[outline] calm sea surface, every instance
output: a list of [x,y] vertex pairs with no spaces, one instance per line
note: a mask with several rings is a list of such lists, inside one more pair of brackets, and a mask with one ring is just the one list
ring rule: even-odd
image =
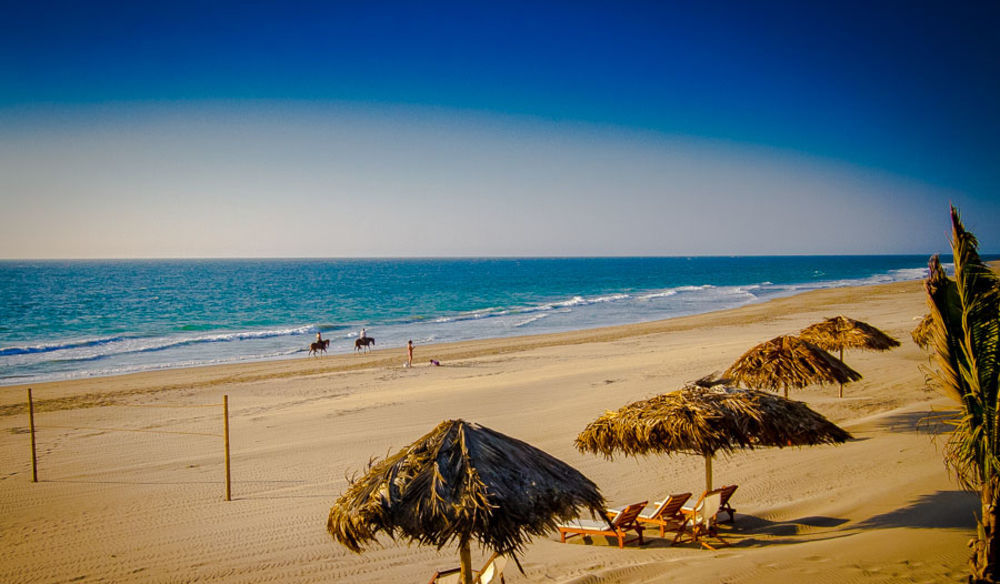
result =
[[418,344],[544,333],[647,321],[724,309],[814,289],[918,279],[924,276],[927,256],[764,257],[498,259],[183,260],[129,261],[0,261],[0,385],[113,374],[156,369],[302,356],[318,330],[331,341],[330,353],[349,352],[362,325],[377,339],[377,348],[402,347],[409,338]]

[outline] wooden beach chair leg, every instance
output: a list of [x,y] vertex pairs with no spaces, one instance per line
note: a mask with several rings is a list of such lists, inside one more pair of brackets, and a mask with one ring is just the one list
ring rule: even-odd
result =
[[685,530],[683,525],[677,532],[670,546],[675,546],[679,544],[683,535]]

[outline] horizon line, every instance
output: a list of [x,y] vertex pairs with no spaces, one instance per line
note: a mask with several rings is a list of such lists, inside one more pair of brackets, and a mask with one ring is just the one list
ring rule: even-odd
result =
[[[317,261],[332,260],[446,260],[523,259],[672,259],[695,258],[772,258],[795,257],[875,257],[951,256],[951,253],[920,252],[896,253],[834,253],[786,253],[764,254],[726,254],[618,255],[516,255],[420,256],[158,256],[124,257],[0,257],[0,262],[44,262],[127,261],[246,261],[279,260]],[[979,256],[1000,256],[1000,252],[991,252],[979,251]]]

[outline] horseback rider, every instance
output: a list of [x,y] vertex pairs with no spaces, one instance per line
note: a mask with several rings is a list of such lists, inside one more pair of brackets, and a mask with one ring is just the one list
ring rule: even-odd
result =
[[316,334],[316,341],[311,344],[309,348],[309,354],[318,356],[321,351],[325,353],[330,342],[331,341],[322,339],[321,332],[318,331]]
[[366,328],[362,327],[359,334],[359,338],[363,340],[367,338]]

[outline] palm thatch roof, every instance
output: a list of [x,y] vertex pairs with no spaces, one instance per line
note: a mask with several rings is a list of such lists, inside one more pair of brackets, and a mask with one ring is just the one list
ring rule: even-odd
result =
[[708,463],[706,482],[711,489],[711,458],[719,453],[730,454],[739,449],[814,445],[843,442],[851,438],[850,434],[804,404],[763,391],[725,387],[717,385],[713,387],[688,386],[680,390],[629,404],[616,411],[608,411],[589,424],[576,438],[575,445],[580,451],[604,455],[610,459],[617,453],[627,456],[635,456],[661,453],[669,455],[676,453],[703,455]]
[[[845,349],[860,349],[876,351],[885,351],[900,346],[900,342],[869,324],[840,315],[809,326],[802,330],[799,334],[799,338],[812,343],[823,349],[830,351],[839,350],[839,359],[843,362]],[[840,382],[840,397],[843,397],[843,383]]]
[[576,438],[575,445],[579,450],[611,457],[616,453],[633,456],[661,453],[669,454],[678,453],[705,455],[730,454],[739,449],[812,445],[843,442],[850,438],[849,434],[803,403],[758,390],[724,387],[705,388],[689,386],[680,390],[629,404],[616,411],[609,411],[590,423]]
[[745,353],[724,372],[723,376],[740,385],[744,385],[751,388],[772,390],[783,389],[786,398],[789,388],[799,389],[814,384],[837,383],[841,384],[861,379],[861,375],[832,355],[814,344],[791,335],[782,335],[754,347]]
[[380,531],[393,538],[398,536],[440,548],[455,540],[467,555],[469,541],[476,540],[484,547],[499,553],[520,552],[531,537],[556,530],[556,523],[578,517],[585,508],[598,515],[604,508],[604,500],[595,484],[569,465],[526,443],[479,425],[461,420],[450,420],[441,423],[429,433],[392,456],[371,462],[365,476],[351,480],[347,489],[331,508],[327,528],[334,539],[355,552],[375,542]]
[[930,348],[933,337],[933,333],[932,328],[934,324],[933,319],[931,314],[926,314],[911,332],[911,336],[914,342],[921,348],[926,350]]
[[900,346],[900,342],[871,325],[864,322],[855,320],[842,315],[838,315],[807,327],[800,332],[798,337],[812,343],[828,351],[851,349],[858,349],[878,351],[883,351]]

